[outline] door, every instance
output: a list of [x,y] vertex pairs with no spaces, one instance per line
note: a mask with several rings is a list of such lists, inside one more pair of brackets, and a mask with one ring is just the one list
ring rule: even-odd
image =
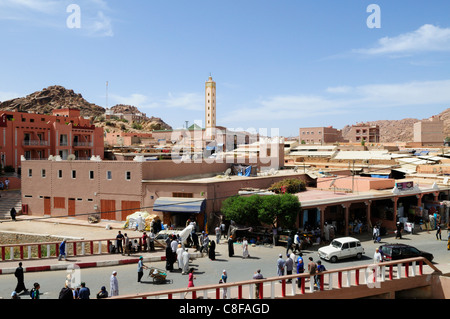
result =
[[71,216],[75,216],[76,212],[75,214],[75,199],[73,198],[69,198],[68,201],[68,215]]
[[351,256],[350,247],[348,242],[342,245],[341,252],[341,257],[339,258],[346,258]]
[[139,201],[122,201],[121,204],[121,221],[126,221],[126,217],[136,212],[136,211],[140,211],[141,205]]
[[44,197],[44,215],[51,215],[51,198],[49,197]]
[[115,204],[115,200],[101,200],[101,219],[111,220],[115,220],[116,218],[116,214],[115,209],[116,211]]

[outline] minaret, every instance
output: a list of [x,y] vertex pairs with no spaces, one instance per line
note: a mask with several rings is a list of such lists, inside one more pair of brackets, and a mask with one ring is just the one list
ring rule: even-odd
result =
[[213,130],[216,126],[216,82],[213,81],[210,74],[208,81],[205,82],[205,126],[207,135],[213,135]]

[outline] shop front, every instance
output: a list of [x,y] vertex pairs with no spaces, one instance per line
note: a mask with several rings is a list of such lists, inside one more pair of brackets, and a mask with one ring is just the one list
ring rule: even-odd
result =
[[203,198],[189,198],[167,197],[160,197],[155,200],[153,207],[153,211],[163,213],[163,224],[167,226],[170,229],[182,229],[186,226],[188,219],[195,220],[200,230],[204,230],[204,224],[206,221],[205,214],[206,200]]

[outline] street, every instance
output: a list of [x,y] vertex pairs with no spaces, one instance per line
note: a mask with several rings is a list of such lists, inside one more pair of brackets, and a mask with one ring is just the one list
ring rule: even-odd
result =
[[[221,244],[216,246],[216,260],[212,261],[206,257],[196,259],[189,265],[195,268],[196,286],[218,283],[223,270],[227,271],[229,282],[249,280],[257,269],[261,269],[261,273],[266,277],[276,277],[276,261],[280,252],[284,257],[286,248],[281,246],[271,247],[258,246],[249,248],[250,258],[244,260],[241,256],[241,244],[235,244],[235,257],[228,258],[228,251],[224,239]],[[137,264],[109,267],[87,268],[77,270],[75,278],[80,282],[84,281],[91,292],[91,298],[95,298],[98,291],[104,285],[109,291],[109,279],[113,271],[118,271],[119,291],[120,295],[140,293],[187,287],[189,277],[178,272],[168,272],[167,283],[159,284],[154,284],[151,277],[147,277],[149,270],[145,270],[142,284],[137,282]],[[450,253],[447,249],[447,230],[443,230],[442,235],[442,241],[436,241],[435,231],[423,232],[416,234],[404,234],[402,239],[396,239],[394,235],[382,238],[382,243],[405,243],[434,254],[434,265],[444,273],[450,272]],[[41,299],[57,299],[60,291],[64,284],[68,271],[46,271],[25,273],[25,285],[30,290],[34,282],[39,282],[42,294]],[[365,250],[365,254],[361,260],[351,259],[344,260],[333,263],[322,260],[323,265],[328,269],[335,269],[353,266],[371,264],[375,248],[381,245],[373,243],[369,234],[356,235],[360,239]],[[16,278],[11,274],[0,275],[0,298],[9,299],[16,285]],[[318,259],[317,250],[305,250],[303,256],[306,264],[310,255],[316,262]],[[165,261],[145,265],[165,269]],[[29,295],[22,295],[22,299],[29,299]]]

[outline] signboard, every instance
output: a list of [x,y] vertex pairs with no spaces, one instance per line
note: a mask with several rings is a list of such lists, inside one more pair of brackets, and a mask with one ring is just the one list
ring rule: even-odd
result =
[[396,186],[398,190],[403,191],[411,190],[415,187],[414,186],[412,181],[408,182],[400,182],[396,183]]

